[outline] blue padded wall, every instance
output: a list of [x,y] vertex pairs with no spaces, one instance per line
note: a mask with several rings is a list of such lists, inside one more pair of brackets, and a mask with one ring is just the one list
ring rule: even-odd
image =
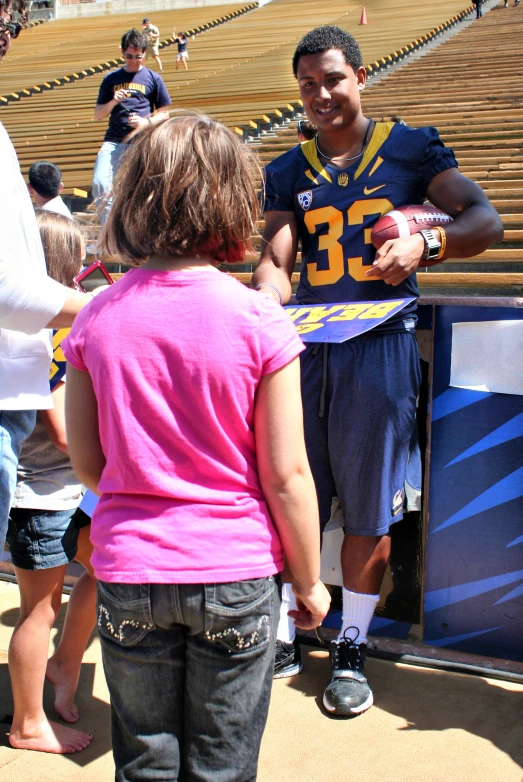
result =
[[[476,392],[449,387],[451,351],[452,323],[523,319],[523,311],[511,308],[437,306],[435,318],[435,336],[429,512],[424,609],[424,640],[427,644],[506,659],[523,660],[523,396]],[[523,361],[523,356],[514,356],[514,361]]]

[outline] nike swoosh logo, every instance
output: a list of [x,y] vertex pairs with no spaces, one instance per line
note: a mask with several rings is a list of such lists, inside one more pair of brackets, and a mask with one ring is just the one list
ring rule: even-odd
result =
[[364,195],[370,195],[377,191],[378,190],[386,186],[385,184],[372,188],[365,187],[363,191]]

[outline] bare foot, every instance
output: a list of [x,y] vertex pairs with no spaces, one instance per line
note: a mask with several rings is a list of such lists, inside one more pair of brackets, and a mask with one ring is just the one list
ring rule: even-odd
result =
[[46,677],[55,688],[55,702],[54,704],[56,712],[68,723],[75,723],[79,717],[78,709],[74,703],[74,698],[78,683],[79,671],[75,674],[66,671],[53,660],[51,657],[47,662]]
[[13,748],[39,751],[57,754],[70,754],[78,752],[86,748],[92,740],[92,736],[74,729],[49,721],[45,718],[42,722],[37,724],[34,729],[29,732],[11,729],[9,736],[9,742]]

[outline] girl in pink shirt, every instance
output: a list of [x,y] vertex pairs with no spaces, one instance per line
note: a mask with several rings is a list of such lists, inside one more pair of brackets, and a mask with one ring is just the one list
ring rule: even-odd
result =
[[286,556],[299,606],[293,614],[297,626],[308,630],[320,624],[329,606],[329,595],[319,579],[318,503],[304,447],[298,357],[303,347],[288,316],[275,302],[248,289],[217,269],[217,263],[243,260],[258,212],[253,164],[247,149],[231,131],[206,116],[176,116],[135,136],[116,179],[114,204],[102,237],[105,250],[135,267],[116,285],[99,296],[79,315],[63,349],[68,361],[66,410],[70,453],[78,477],[101,496],[92,520],[93,565],[99,586],[98,622],[105,671],[111,696],[113,749],[118,780],[178,779],[247,782],[256,778],[257,760],[269,703],[279,606],[278,577]]

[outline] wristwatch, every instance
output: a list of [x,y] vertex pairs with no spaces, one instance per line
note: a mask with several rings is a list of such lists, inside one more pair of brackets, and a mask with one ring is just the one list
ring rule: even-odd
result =
[[431,229],[425,229],[420,231],[425,243],[425,248],[422,260],[427,261],[436,260],[439,256],[441,248],[441,241],[440,243]]

